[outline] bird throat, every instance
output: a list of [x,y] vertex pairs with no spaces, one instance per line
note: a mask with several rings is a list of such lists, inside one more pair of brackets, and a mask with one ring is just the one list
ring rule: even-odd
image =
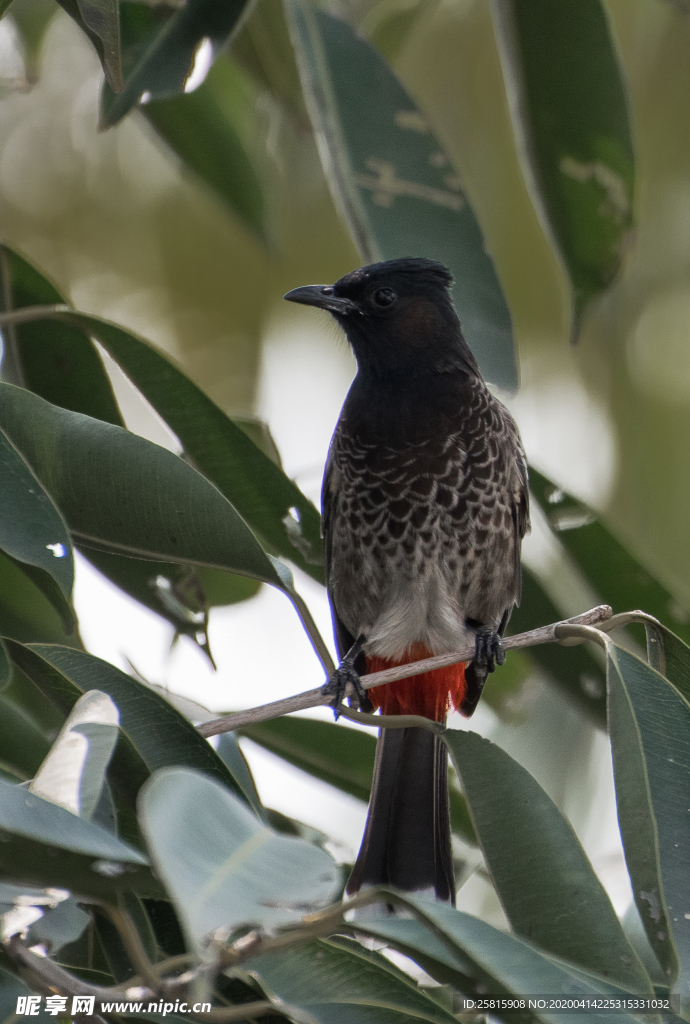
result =
[[[465,664],[459,663],[368,689],[367,693],[374,708],[380,708],[382,715],[420,715],[435,721],[444,722],[451,708],[459,709],[466,694]],[[388,659],[366,655],[367,672],[372,673],[412,663],[432,656],[431,652],[421,644],[413,644],[403,657],[396,659]]]

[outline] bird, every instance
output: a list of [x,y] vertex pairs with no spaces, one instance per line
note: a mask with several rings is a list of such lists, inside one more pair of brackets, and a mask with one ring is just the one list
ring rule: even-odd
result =
[[[382,715],[419,715],[441,723],[453,707],[469,718],[478,704],[487,675],[506,660],[500,637],[521,594],[521,542],[529,527],[528,469],[518,429],[507,408],[489,391],[465,338],[449,292],[454,279],[445,265],[422,257],[407,257],[362,266],[329,285],[300,286],[285,294],[287,300],[328,311],[344,331],[356,358],[357,371],[342,408],[330,446],[322,485],[322,516],[327,586],[340,665],[325,687],[336,709],[351,683],[361,710],[379,709]],[[413,727],[379,729],[369,810],[360,851],[345,889],[348,897],[369,886],[385,885],[455,904],[449,811],[447,751],[441,737],[427,728]],[[474,660],[364,690],[361,675],[454,651],[473,640]]]

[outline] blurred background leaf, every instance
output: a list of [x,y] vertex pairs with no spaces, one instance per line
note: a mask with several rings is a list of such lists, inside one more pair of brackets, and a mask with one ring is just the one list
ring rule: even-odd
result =
[[202,84],[189,94],[148,102],[142,108],[142,112],[159,136],[183,162],[186,168],[194,172],[264,243],[267,239],[269,228],[262,174],[255,154],[242,136],[242,124],[250,118],[256,103],[256,91],[238,66],[226,56],[220,55]]
[[493,8],[512,115],[528,177],[532,178],[533,197],[559,249],[572,287],[571,341],[577,341],[586,305],[612,283],[632,238],[634,188],[634,153],[625,86],[602,0],[570,0],[557,4],[542,0],[526,4],[516,0],[493,0]]
[[247,5],[247,0],[227,0],[223,4],[213,0],[191,0],[186,5],[170,8],[166,17],[142,3],[124,3],[123,8],[123,39],[125,82],[123,89],[113,88],[111,81],[104,89],[102,100],[102,118],[105,125],[114,125],[146,94],[153,99],[168,98],[182,93],[194,67],[194,60],[203,41],[211,48],[210,60],[214,52],[222,46],[235,28]]

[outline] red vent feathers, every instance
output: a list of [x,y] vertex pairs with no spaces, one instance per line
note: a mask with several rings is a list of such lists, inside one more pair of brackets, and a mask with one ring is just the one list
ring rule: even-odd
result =
[[[466,694],[465,667],[463,663],[453,665],[374,687],[366,691],[375,708],[380,708],[383,715],[420,715],[442,723],[451,707],[458,709]],[[389,660],[374,656],[367,656],[367,672],[372,673],[415,662],[431,656],[430,652],[420,644],[415,644],[401,659]]]

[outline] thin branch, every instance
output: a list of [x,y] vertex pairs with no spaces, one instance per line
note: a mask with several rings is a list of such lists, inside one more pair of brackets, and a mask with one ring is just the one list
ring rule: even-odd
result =
[[[89,984],[69,972],[49,958],[37,955],[28,948],[18,935],[14,935],[4,943],[4,947],[10,958],[29,971],[46,991],[57,992],[70,996],[79,995],[92,995],[100,1001],[112,999],[114,995],[122,997],[120,985],[113,988]],[[139,1001],[144,997],[138,996]]]
[[[205,737],[221,734],[251,724],[272,719],[297,711],[319,706],[330,706],[330,699],[320,687],[309,691],[255,708],[227,715],[199,726],[198,731]],[[472,660],[475,652],[474,643],[469,643],[458,651],[370,674],[361,676],[361,685],[366,689],[431,671],[454,664]],[[563,626],[590,626],[604,622],[612,616],[612,609],[606,605],[600,605],[578,616],[503,639],[504,650],[521,649],[546,643],[561,642],[556,630]],[[375,725],[385,724],[377,715]],[[574,635],[570,642],[579,642]]]
[[129,914],[117,907],[102,903],[100,908],[109,918],[117,930],[126,952],[134,968],[147,987],[155,992],[165,984],[158,975],[149,960],[138,932]]
[[407,728],[412,727],[423,728],[438,735],[446,731],[446,725],[418,715],[376,715],[355,711],[341,703],[335,709],[340,716],[361,724],[378,728]]

